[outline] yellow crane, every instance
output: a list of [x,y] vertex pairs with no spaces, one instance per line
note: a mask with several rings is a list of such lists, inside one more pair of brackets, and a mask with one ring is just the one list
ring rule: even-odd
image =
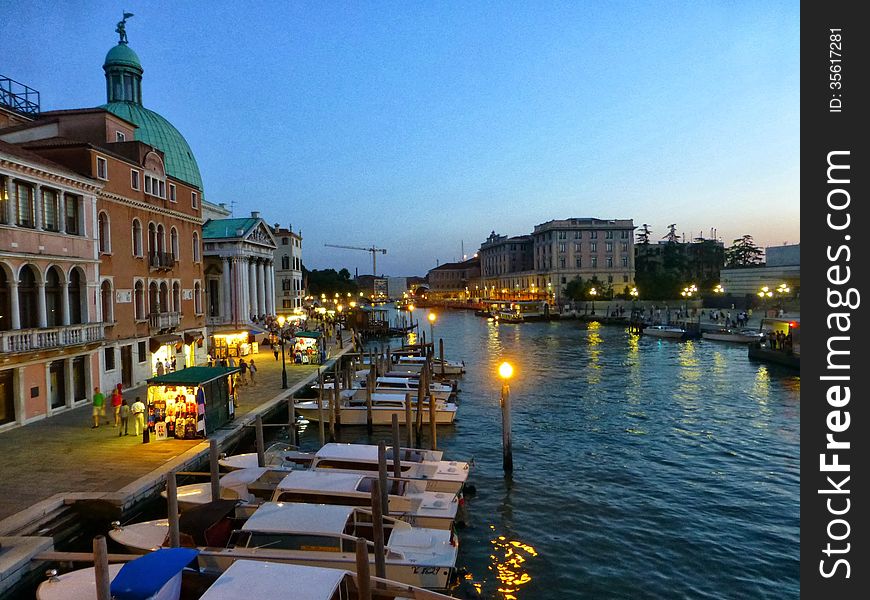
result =
[[342,245],[328,244],[324,244],[324,246],[328,247],[348,249],[359,250],[370,252],[372,254],[373,274],[375,276],[377,276],[376,264],[376,257],[377,253],[387,254],[387,250],[382,248],[378,248],[373,246],[369,247],[361,247]]

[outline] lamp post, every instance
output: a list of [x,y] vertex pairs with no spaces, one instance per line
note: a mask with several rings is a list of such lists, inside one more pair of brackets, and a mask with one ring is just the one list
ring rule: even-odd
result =
[[778,301],[778,307],[781,312],[784,308],[784,299],[786,295],[790,293],[790,287],[785,283],[781,283],[775,291]]
[[507,362],[503,362],[499,367],[498,372],[502,380],[500,403],[502,412],[503,438],[503,469],[506,474],[511,474],[513,469],[511,439],[510,391],[507,381],[513,376],[513,368],[511,364]]
[[687,318],[688,316],[688,301],[691,297],[697,293],[698,289],[695,284],[690,284],[682,289],[681,295],[684,299],[684,307]]
[[631,296],[632,304],[631,311],[631,315],[632,321],[635,317],[636,307],[636,302],[639,296],[639,292],[637,287],[632,287],[628,294]]
[[414,329],[413,314],[415,307],[412,303],[408,305],[409,319],[410,329],[412,330]]
[[598,292],[597,291],[595,287],[593,287],[589,290],[589,294],[592,298],[592,308],[591,315],[595,316],[595,306],[594,302]]
[[774,296],[774,292],[767,286],[763,286],[756,294],[761,298],[762,302],[762,306],[765,307],[765,312],[768,305],[767,301]]
[[433,312],[429,312],[428,317],[429,322],[430,326],[430,340],[433,345],[434,350],[434,324],[437,318],[436,314]]
[[285,354],[285,338],[284,325],[286,321],[285,317],[283,315],[278,317],[279,332],[280,336],[282,369],[282,389],[287,389],[288,386],[287,381]]

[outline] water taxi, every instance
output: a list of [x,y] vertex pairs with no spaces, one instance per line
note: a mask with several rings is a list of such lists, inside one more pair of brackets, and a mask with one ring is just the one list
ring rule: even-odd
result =
[[684,329],[677,327],[662,325],[654,325],[643,328],[643,334],[659,338],[678,339],[683,339],[687,333]]
[[[390,425],[392,421],[392,415],[397,415],[400,423],[404,423],[406,418],[406,395],[391,393],[372,393],[372,425]],[[366,399],[364,394],[357,393],[349,397],[343,394],[339,401],[339,420],[342,425],[367,425],[368,413]],[[457,407],[455,403],[436,400],[435,409],[436,424],[441,425],[453,424],[456,416]],[[316,422],[320,419],[321,410],[316,400],[297,401],[295,407],[296,413],[308,420]],[[417,411],[416,395],[414,393],[410,404],[412,418],[416,423]],[[429,398],[423,402],[423,421],[429,422]],[[328,418],[329,402],[323,402],[324,419]]]
[[754,330],[746,329],[739,330],[730,328],[721,328],[715,331],[705,331],[701,334],[703,339],[739,343],[748,343],[761,341],[764,336],[759,332]]

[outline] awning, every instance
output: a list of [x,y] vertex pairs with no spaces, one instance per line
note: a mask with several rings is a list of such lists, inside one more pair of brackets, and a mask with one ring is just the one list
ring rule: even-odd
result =
[[192,332],[184,332],[184,344],[192,344],[198,341],[203,339],[203,335],[201,331],[196,331]]
[[182,369],[147,379],[147,383],[155,385],[188,385],[193,386],[203,384],[239,371],[239,367],[227,367],[217,366],[213,367],[199,366]]
[[162,346],[169,344],[176,344],[182,341],[182,337],[177,334],[164,334],[160,335],[152,336],[149,341],[149,348],[152,353],[158,350]]
[[295,333],[295,337],[301,337],[318,339],[323,335],[319,332],[313,331],[299,331]]

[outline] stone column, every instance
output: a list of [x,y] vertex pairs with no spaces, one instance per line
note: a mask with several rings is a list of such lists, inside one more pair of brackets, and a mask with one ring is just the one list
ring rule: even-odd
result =
[[9,284],[9,289],[11,320],[11,330],[15,331],[21,329],[19,303],[18,282],[10,279]]
[[257,279],[258,287],[257,285],[258,305],[258,315],[266,314],[268,313],[266,301],[265,262],[261,259],[257,264]]
[[43,224],[43,190],[41,184],[36,184],[35,187],[33,200],[34,206],[34,223],[36,231],[41,231],[44,229]]
[[71,357],[64,360],[64,374],[66,379],[64,405],[71,408],[74,404],[74,379],[73,366],[74,358]]
[[254,259],[248,259],[247,265],[248,269],[249,312],[245,316],[249,319],[251,313],[258,314],[257,301],[256,270],[256,264]]
[[222,274],[221,283],[222,291],[220,311],[221,322],[227,322],[232,319],[231,293],[232,287],[230,277],[230,265],[228,257],[222,257]]
[[268,261],[265,267],[264,275],[265,277],[265,297],[266,313],[269,315],[277,314],[274,308],[274,288],[272,275],[273,271],[272,261]]
[[62,325],[67,326],[71,324],[71,318],[69,298],[69,293],[68,282],[66,282],[61,284],[61,291],[62,289],[61,301]]
[[[86,296],[83,303],[81,298],[77,299],[81,304],[82,322],[86,324],[89,323],[97,323],[102,322],[101,305],[101,301],[95,302],[93,314],[91,308],[91,299],[101,298],[99,285],[93,282],[86,284]],[[166,292],[171,295],[171,288]]]
[[65,196],[63,192],[59,190],[58,193],[58,231],[61,233],[66,233]]
[[248,321],[249,307],[249,297],[247,289],[248,276],[247,263],[240,257],[235,261],[237,276],[239,301],[238,306],[237,322],[244,323]]
[[45,282],[37,282],[38,316],[38,327],[43,328],[47,328],[47,312],[46,305]]
[[7,187],[7,192],[6,221],[7,224],[11,225],[15,223],[17,197],[15,194],[15,185],[11,177],[7,177],[6,183]]

